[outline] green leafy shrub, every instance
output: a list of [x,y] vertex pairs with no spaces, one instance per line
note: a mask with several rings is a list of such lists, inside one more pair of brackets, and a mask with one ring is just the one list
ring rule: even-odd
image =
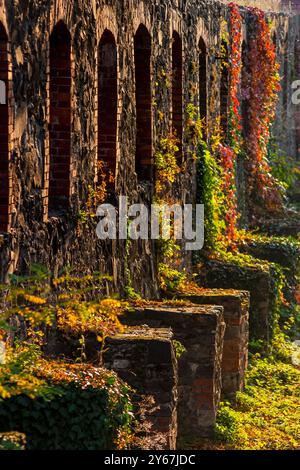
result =
[[159,143],[159,147],[155,155],[156,180],[155,185],[156,194],[159,199],[161,197],[162,193],[166,191],[166,187],[171,186],[175,181],[177,175],[180,171],[177,162],[177,158],[179,150],[179,142],[175,135],[171,134],[165,138],[161,138]]
[[17,431],[26,435],[26,449],[98,449],[125,448],[131,436],[132,409],[129,389],[115,374],[88,364],[46,360],[42,358],[42,347],[44,343],[44,326],[55,326],[68,333],[79,335],[86,331],[96,331],[100,340],[122,328],[116,317],[127,307],[117,300],[99,298],[93,302],[86,300],[98,287],[98,275],[94,275],[77,278],[68,273],[53,279],[46,270],[35,267],[29,276],[13,276],[11,286],[0,286],[0,292],[4,293],[2,300],[0,335],[6,342],[6,353],[5,362],[0,365],[0,432],[8,432]]
[[184,345],[179,341],[173,339],[173,344],[175,351],[177,360],[178,359],[180,359],[180,358],[186,351],[186,349]]
[[42,360],[36,367],[36,375],[42,377],[48,385],[52,393],[47,395],[18,394],[0,401],[0,430],[4,432],[15,430],[25,434],[27,442],[26,448],[32,450],[44,449],[91,450],[125,448],[130,435],[130,429],[132,418],[132,408],[129,396],[129,390],[125,384],[119,380],[115,374],[86,364],[69,364],[58,362],[50,362]]
[[226,403],[221,403],[220,409],[218,414],[218,418],[216,426],[216,439],[224,441],[230,444],[235,444],[240,438],[240,433],[241,431],[239,423],[239,417],[238,413],[231,407],[230,403],[224,402]]
[[171,292],[175,291],[180,290],[180,286],[186,281],[186,273],[177,270],[169,267],[169,265],[160,262],[159,267],[160,285],[162,289],[163,290]]

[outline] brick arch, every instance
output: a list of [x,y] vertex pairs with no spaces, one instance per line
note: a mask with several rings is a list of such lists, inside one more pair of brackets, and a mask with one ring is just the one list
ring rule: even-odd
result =
[[147,181],[151,180],[152,174],[152,116],[151,93],[151,37],[149,32],[145,25],[140,24],[134,37],[135,80],[136,114],[136,149],[135,168],[139,180],[143,181]]
[[177,11],[173,11],[173,9],[170,13],[170,37],[172,37],[174,32],[177,32],[182,38],[183,36],[183,22],[182,18]]
[[204,124],[204,129],[203,136],[206,140],[207,134],[207,47],[205,42],[202,36],[201,36],[198,43],[199,61],[199,102],[200,116],[201,120]]
[[50,15],[50,31],[52,31],[56,25],[63,21],[70,32],[73,24],[72,17],[74,6],[74,0],[54,0],[51,6]]
[[[205,44],[207,48],[207,50],[210,46],[209,40],[212,39],[210,35],[206,26],[203,18],[199,18],[196,31],[196,44],[198,44],[199,46],[200,40],[204,41]],[[215,40],[217,39],[215,38],[214,38]]]
[[151,16],[151,12],[146,10],[146,6],[144,1],[141,1],[138,5],[133,11],[133,29],[134,35],[136,34],[141,25],[143,25],[148,31],[149,33],[152,29]]
[[71,57],[71,36],[65,23],[61,19],[53,29],[50,38],[50,76],[49,87],[50,109],[49,142],[50,159],[49,166],[49,213],[58,210],[65,210],[69,204],[71,173],[71,82],[72,78]]
[[118,89],[117,47],[115,38],[112,32],[106,29],[103,33],[98,46],[98,162],[104,163],[105,168],[113,178],[109,178],[109,184],[112,188],[116,173],[117,151],[117,143]]
[[118,34],[118,30],[117,19],[115,9],[110,6],[106,5],[99,12],[97,16],[97,32],[98,44],[105,30],[109,30],[113,35],[116,41],[117,41]]
[[172,37],[172,124],[173,132],[178,140],[178,145],[179,149],[177,157],[178,162],[182,160],[182,149],[183,127],[183,52],[182,41],[181,37],[177,31],[174,31]]
[[[229,86],[229,71],[227,66],[223,65],[221,70],[220,85],[220,126],[224,140],[226,140],[227,136],[228,126],[228,108]],[[221,63],[228,64],[228,47],[226,42],[222,41],[221,45],[222,59]]]
[[9,227],[10,209],[10,191],[9,168],[9,123],[10,119],[9,106],[9,58],[8,47],[9,45],[8,36],[2,23],[0,21],[0,81],[1,85],[0,104],[0,232],[7,232]]

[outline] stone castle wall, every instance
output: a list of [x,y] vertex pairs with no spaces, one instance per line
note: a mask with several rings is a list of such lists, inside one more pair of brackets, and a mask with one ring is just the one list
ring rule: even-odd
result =
[[[1,201],[8,206],[7,216],[3,217],[0,239],[1,279],[18,269],[24,271],[33,263],[43,264],[55,272],[70,264],[79,272],[98,270],[113,277],[112,289],[122,292],[129,284],[148,298],[158,296],[155,244],[151,242],[98,242],[95,232],[96,221],[85,216],[90,193],[97,179],[98,132],[103,121],[98,117],[99,57],[105,57],[106,46],[113,48],[115,60],[104,71],[105,82],[102,91],[112,82],[115,92],[111,99],[105,101],[109,116],[113,109],[116,113],[116,126],[109,125],[101,130],[105,151],[110,155],[114,150],[116,161],[115,183],[110,189],[108,202],[115,203],[118,194],[128,195],[130,202],[151,201],[153,190],[152,182],[138,178],[135,166],[137,110],[142,121],[147,118],[150,126],[139,125],[146,143],[139,152],[145,155],[143,171],[147,171],[162,138],[169,135],[171,124],[172,97],[169,80],[172,67],[173,34],[177,33],[182,43],[182,99],[184,104],[182,119],[182,171],[175,182],[173,198],[182,202],[193,202],[195,195],[195,164],[187,144],[186,134],[188,117],[185,108],[190,101],[199,106],[199,40],[206,49],[206,99],[209,136],[213,123],[219,114],[221,65],[218,55],[221,41],[221,31],[229,14],[225,4],[217,1],[175,0],[153,1],[148,0],[98,1],[72,0],[38,1],[32,0],[11,2],[0,0],[0,20],[4,29],[2,44],[8,34],[4,60],[7,64],[7,128],[6,123],[9,167],[1,166],[0,173],[7,175],[7,186],[2,186]],[[141,57],[148,53],[150,72],[149,92],[140,95],[140,104],[136,107],[135,78],[143,85],[146,73],[141,62],[137,78],[134,63],[134,37],[140,36]],[[279,58],[287,49],[288,18],[283,14],[273,15]],[[63,152],[64,158],[59,161],[52,155],[53,169],[58,185],[53,187],[50,180],[50,141],[53,155]],[[287,106],[288,98],[283,92],[279,108],[279,124]],[[244,12],[244,33],[247,37],[247,13]],[[50,102],[50,96],[59,109],[56,114]],[[190,257],[186,255],[182,263],[189,267]],[[144,117],[138,106],[148,108]],[[110,143],[113,135],[116,141],[115,150]],[[57,63],[50,71],[50,61]],[[292,147],[283,137],[283,144]]]

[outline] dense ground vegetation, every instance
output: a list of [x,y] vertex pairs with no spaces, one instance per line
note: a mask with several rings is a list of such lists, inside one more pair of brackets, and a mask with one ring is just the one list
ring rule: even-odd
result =
[[236,402],[223,401],[218,413],[216,429],[216,436],[214,440],[206,440],[185,442],[181,443],[182,448],[199,449],[270,450],[286,450],[299,449],[300,443],[299,413],[300,393],[300,370],[292,365],[270,358],[263,358],[256,356],[251,359],[251,363],[247,373],[245,391],[237,393]]
[[[80,278],[73,276],[69,273],[57,278],[51,278],[46,269],[34,265],[30,276],[14,276],[11,281],[11,286],[1,285],[2,295],[1,334],[6,340],[5,361],[0,367],[0,429],[8,433],[17,430],[26,435],[26,449],[98,449],[126,447],[131,437],[132,412],[131,391],[115,374],[106,370],[101,367],[101,346],[99,356],[99,365],[90,365],[85,362],[84,334],[93,331],[101,345],[106,336],[122,329],[118,319],[119,314],[127,305],[113,299],[104,299],[97,293],[102,287],[103,278],[97,274]],[[52,328],[56,328],[64,335],[77,337],[78,341],[78,350],[75,361],[61,360],[43,356],[43,348],[46,342],[46,336]],[[1,445],[8,448],[14,445],[15,440],[14,435],[5,434]]]
[[300,370],[293,366],[277,360],[273,361],[272,358],[263,358],[253,357],[247,375],[245,391],[237,394],[236,403],[232,404],[223,402],[219,411],[216,432],[217,441],[235,448],[256,450],[269,449],[277,450],[294,449],[299,449],[300,443]]

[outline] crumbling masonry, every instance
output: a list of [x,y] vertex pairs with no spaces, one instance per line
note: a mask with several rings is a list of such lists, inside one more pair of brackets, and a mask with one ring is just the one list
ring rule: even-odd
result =
[[[118,194],[127,195],[131,202],[151,202],[155,176],[154,155],[161,139],[174,129],[180,142],[178,156],[185,171],[178,175],[173,188],[176,199],[184,203],[194,203],[196,199],[196,180],[195,163],[189,150],[186,104],[192,102],[199,108],[201,117],[206,119],[205,137],[209,140],[214,122],[220,114],[226,115],[226,85],[218,54],[221,45],[224,22],[228,17],[228,2],[209,0],[98,0],[0,1],[0,277],[3,282],[15,271],[25,272],[32,263],[46,265],[54,274],[69,264],[79,273],[97,271],[112,276],[110,292],[124,293],[129,281],[134,289],[147,299],[159,299],[156,246],[151,240],[133,243],[97,240],[94,219],[83,220],[91,193],[104,174],[109,175],[108,202],[115,203]],[[211,435],[223,383],[223,393],[231,394],[242,388],[244,371],[247,363],[248,319],[249,296],[247,292],[212,290],[190,300],[199,306],[181,308],[157,307],[135,312],[126,322],[132,325],[147,325],[151,328],[172,328],[174,337],[184,344],[187,352],[177,363],[165,331],[157,341],[162,351],[167,351],[163,368],[164,375],[169,366],[169,388],[163,395],[165,414],[156,417],[156,425],[169,435],[169,446],[174,447],[178,423],[180,435],[186,435],[188,428],[198,435]],[[291,107],[292,77],[300,77],[300,16],[290,10],[290,2],[263,2],[275,10],[270,13],[282,79],[282,88],[274,127],[282,150],[300,160],[300,115]],[[153,365],[149,354],[138,355],[127,346],[132,341],[153,349],[153,342],[148,343],[149,332],[142,341],[129,336],[112,340],[106,363],[130,381],[126,366],[133,368],[129,352],[143,363],[142,368],[152,367],[155,378],[160,376],[156,357]],[[249,12],[242,8],[244,41],[246,50]],[[191,257],[186,253],[181,264],[191,270]],[[147,387],[150,378],[142,376],[140,385]]]

